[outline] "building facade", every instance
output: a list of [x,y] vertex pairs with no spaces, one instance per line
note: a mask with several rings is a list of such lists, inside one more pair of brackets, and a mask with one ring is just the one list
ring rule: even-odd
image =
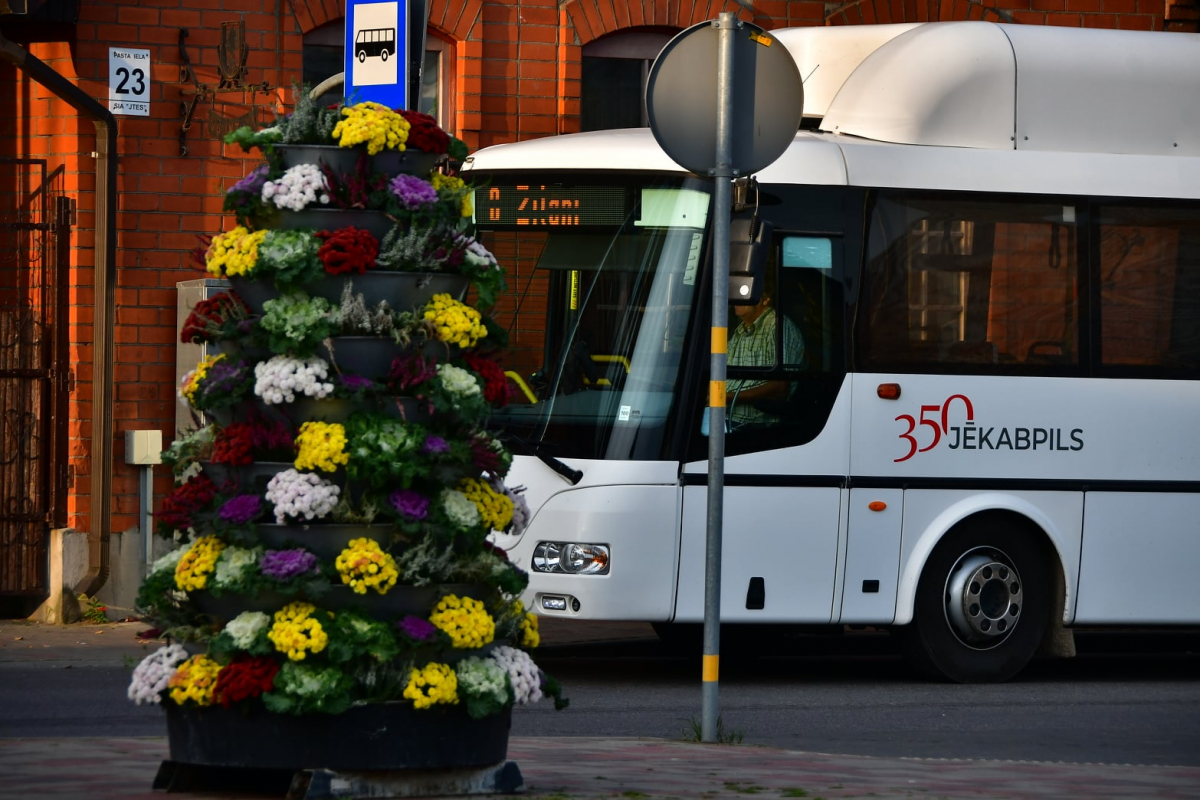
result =
[[[340,72],[343,8],[340,0],[0,0],[0,317],[0,616],[27,613],[47,596],[49,530],[64,527],[88,534],[87,574],[74,587],[128,607],[138,578],[139,468],[125,464],[124,433],[131,430],[161,431],[164,443],[173,439],[176,422],[177,282],[204,277],[192,256],[199,236],[216,234],[233,223],[222,213],[223,191],[255,165],[220,137],[241,124],[265,124],[288,107],[293,83],[316,85]],[[677,31],[728,10],[765,28],[967,19],[1030,24],[1195,32],[1200,15],[1195,0],[856,0],[841,3],[806,0],[564,0],[429,0],[422,106],[472,148],[590,129],[645,125],[641,99],[649,64]],[[119,79],[146,93],[146,114],[117,113],[113,129],[87,111],[87,97],[103,108]],[[122,78],[112,49],[150,52],[142,74],[128,64]],[[107,141],[115,145],[114,197],[103,190]],[[170,473],[160,466],[153,479],[155,497],[170,489]]]

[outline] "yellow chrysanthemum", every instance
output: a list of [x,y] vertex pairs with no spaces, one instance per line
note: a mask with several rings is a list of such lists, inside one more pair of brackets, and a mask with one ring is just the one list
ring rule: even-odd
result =
[[328,472],[335,472],[339,465],[348,464],[349,456],[345,451],[346,441],[345,428],[342,424],[307,421],[302,424],[295,442],[298,449],[298,453],[294,463],[296,469],[322,470]]
[[429,663],[422,670],[412,669],[409,681],[403,693],[404,698],[412,700],[416,709],[425,709],[437,704],[457,704],[459,700],[457,693],[457,678],[452,668],[446,664]]
[[268,637],[278,651],[287,654],[288,658],[294,661],[304,660],[308,653],[319,653],[328,645],[328,636],[318,620],[312,616],[315,608],[312,604],[301,602],[292,602],[274,614],[274,625],[268,633]]
[[471,348],[481,339],[487,336],[487,331],[482,322],[482,316],[477,310],[458,301],[446,293],[434,295],[425,308],[424,319],[432,322],[438,339],[450,345],[457,345],[463,349]]
[[505,531],[512,522],[514,505],[511,499],[505,494],[496,492],[488,483],[474,478],[462,479],[457,487],[460,492],[475,504],[479,511],[481,518],[493,529],[499,531]]
[[477,649],[493,641],[495,628],[494,621],[481,601],[468,597],[461,598],[452,594],[446,596],[439,602],[429,620],[435,626],[448,634],[455,648],[464,649]]
[[390,108],[375,102],[368,101],[341,109],[343,118],[335,125],[332,135],[338,142],[341,147],[352,147],[366,142],[369,155],[374,155],[385,149],[405,151],[410,125],[404,117]]
[[214,536],[209,535],[200,538],[190,547],[177,564],[175,572],[175,582],[178,589],[184,591],[191,591],[206,588],[208,577],[215,571],[216,561],[225,547],[224,543]]
[[268,231],[262,230],[251,233],[246,227],[240,225],[225,233],[214,237],[206,253],[206,270],[215,277],[250,275],[257,263],[257,249]]
[[221,666],[206,655],[197,655],[180,664],[169,681],[170,697],[174,702],[181,705],[190,700],[201,706],[210,706],[213,701],[213,693]]
[[355,593],[365,594],[369,587],[382,595],[394,587],[399,576],[395,561],[391,555],[383,551],[375,540],[364,537],[350,541],[348,547],[338,555],[335,565],[343,583],[350,586]]

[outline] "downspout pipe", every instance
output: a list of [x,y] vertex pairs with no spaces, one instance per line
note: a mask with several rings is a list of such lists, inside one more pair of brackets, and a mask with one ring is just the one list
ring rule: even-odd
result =
[[93,535],[89,537],[89,569],[84,579],[74,590],[93,595],[106,583],[110,572],[111,482],[112,477],[114,328],[116,279],[117,127],[116,119],[109,110],[61,74],[0,33],[0,56],[92,121],[95,125],[97,150],[95,232],[93,385],[90,472],[90,516]]

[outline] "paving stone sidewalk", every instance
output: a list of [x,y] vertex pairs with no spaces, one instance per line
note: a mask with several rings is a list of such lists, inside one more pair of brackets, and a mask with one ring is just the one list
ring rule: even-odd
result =
[[[580,737],[514,737],[508,754],[519,766],[525,779],[524,797],[534,800],[592,800],[600,798],[731,798],[735,797],[912,798],[1200,798],[1200,768],[971,760],[890,759],[790,751],[750,746],[706,745],[656,739]],[[146,800],[165,796],[150,789],[159,765],[169,754],[165,737],[137,738],[0,739],[0,798],[51,800]],[[146,625],[132,622],[99,625],[52,626],[0,620],[0,667],[39,662],[129,663],[159,645],[136,638]],[[543,625],[543,641],[550,645],[651,636],[648,625],[606,623],[555,625]],[[175,795],[193,800],[256,800],[274,795],[232,793]]]
[[[707,745],[651,739],[572,737],[557,738],[517,737],[510,741],[509,758],[517,762],[526,781],[523,796],[532,800],[599,800],[599,798],[818,798],[1200,798],[1200,768],[955,760],[889,759],[817,754],[744,746]],[[168,754],[165,737],[149,738],[89,738],[46,740],[0,739],[0,797],[48,800],[148,800],[165,796],[150,789],[158,765]],[[256,800],[278,796],[235,792],[176,795],[189,800]]]

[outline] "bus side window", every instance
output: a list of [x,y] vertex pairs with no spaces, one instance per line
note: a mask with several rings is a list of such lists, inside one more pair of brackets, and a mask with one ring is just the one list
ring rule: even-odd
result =
[[1200,212],[1193,207],[1147,206],[1105,206],[1100,213],[1100,259],[1101,374],[1116,376],[1121,374],[1186,378],[1195,378],[1200,372]]
[[863,311],[859,316],[859,348],[863,366],[878,371],[917,371],[985,374],[1004,364],[1036,374],[1068,370],[1079,364],[1078,233],[1076,206],[1024,200],[958,199],[883,191],[873,211],[868,234]]

